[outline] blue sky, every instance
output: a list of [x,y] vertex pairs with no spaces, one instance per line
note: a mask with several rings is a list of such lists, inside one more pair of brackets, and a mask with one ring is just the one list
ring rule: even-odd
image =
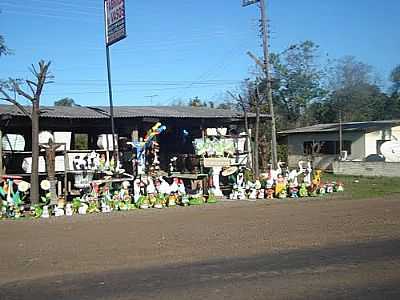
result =
[[[246,54],[247,50],[262,55],[257,29],[259,12],[256,6],[241,8],[241,0],[197,0],[144,1],[126,0],[128,37],[111,47],[112,79],[115,105],[166,105],[197,96],[204,100],[220,101],[226,98],[225,90],[237,90],[242,80],[252,76],[253,63]],[[0,0],[0,32],[5,38],[8,46],[14,50],[15,55],[0,57],[0,78],[13,77],[30,78],[28,67],[42,59],[51,60],[55,83],[47,86],[41,104],[51,105],[54,101],[69,96],[82,105],[108,105],[106,64],[104,43],[103,0]],[[330,58],[339,58],[345,55],[353,55],[359,60],[372,65],[383,81],[387,80],[390,72],[400,61],[400,40],[398,36],[400,25],[400,0],[373,0],[272,0],[267,2],[271,28],[271,51],[283,51],[288,45],[309,39],[320,45],[322,54],[328,53]]]

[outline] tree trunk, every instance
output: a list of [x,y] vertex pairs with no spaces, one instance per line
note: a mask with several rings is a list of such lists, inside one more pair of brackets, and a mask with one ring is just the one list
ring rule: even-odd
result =
[[254,150],[254,172],[256,177],[260,176],[259,175],[259,136],[260,116],[260,105],[258,102],[256,105],[256,120],[255,127]]
[[33,100],[32,115],[32,159],[31,182],[31,187],[30,196],[31,204],[35,204],[39,203],[39,176],[38,172],[39,154],[39,103],[38,99]]

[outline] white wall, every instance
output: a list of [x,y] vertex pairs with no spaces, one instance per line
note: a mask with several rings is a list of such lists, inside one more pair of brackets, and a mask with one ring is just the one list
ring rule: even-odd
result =
[[377,154],[377,148],[376,150],[377,141],[380,140],[391,140],[396,139],[400,141],[400,126],[396,126],[396,127],[389,128],[372,132],[365,134],[365,157],[366,157],[372,154]]

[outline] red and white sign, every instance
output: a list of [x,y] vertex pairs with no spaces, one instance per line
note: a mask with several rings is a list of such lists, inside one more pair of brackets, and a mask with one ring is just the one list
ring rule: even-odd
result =
[[125,10],[125,0],[105,0],[104,5],[105,9],[106,23],[106,41],[107,47],[111,45],[126,37],[126,33]]

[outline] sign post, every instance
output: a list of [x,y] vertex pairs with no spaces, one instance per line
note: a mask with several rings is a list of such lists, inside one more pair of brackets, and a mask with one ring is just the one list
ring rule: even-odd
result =
[[110,58],[109,47],[113,44],[125,38],[126,36],[126,30],[125,7],[125,0],[104,0],[104,8],[105,30],[106,57],[107,63],[108,86],[109,94],[110,116],[111,124],[111,128],[113,139],[113,150],[116,154],[117,162],[117,167],[119,162],[118,143],[116,139],[115,133],[114,112],[113,105],[112,86],[111,81]]

